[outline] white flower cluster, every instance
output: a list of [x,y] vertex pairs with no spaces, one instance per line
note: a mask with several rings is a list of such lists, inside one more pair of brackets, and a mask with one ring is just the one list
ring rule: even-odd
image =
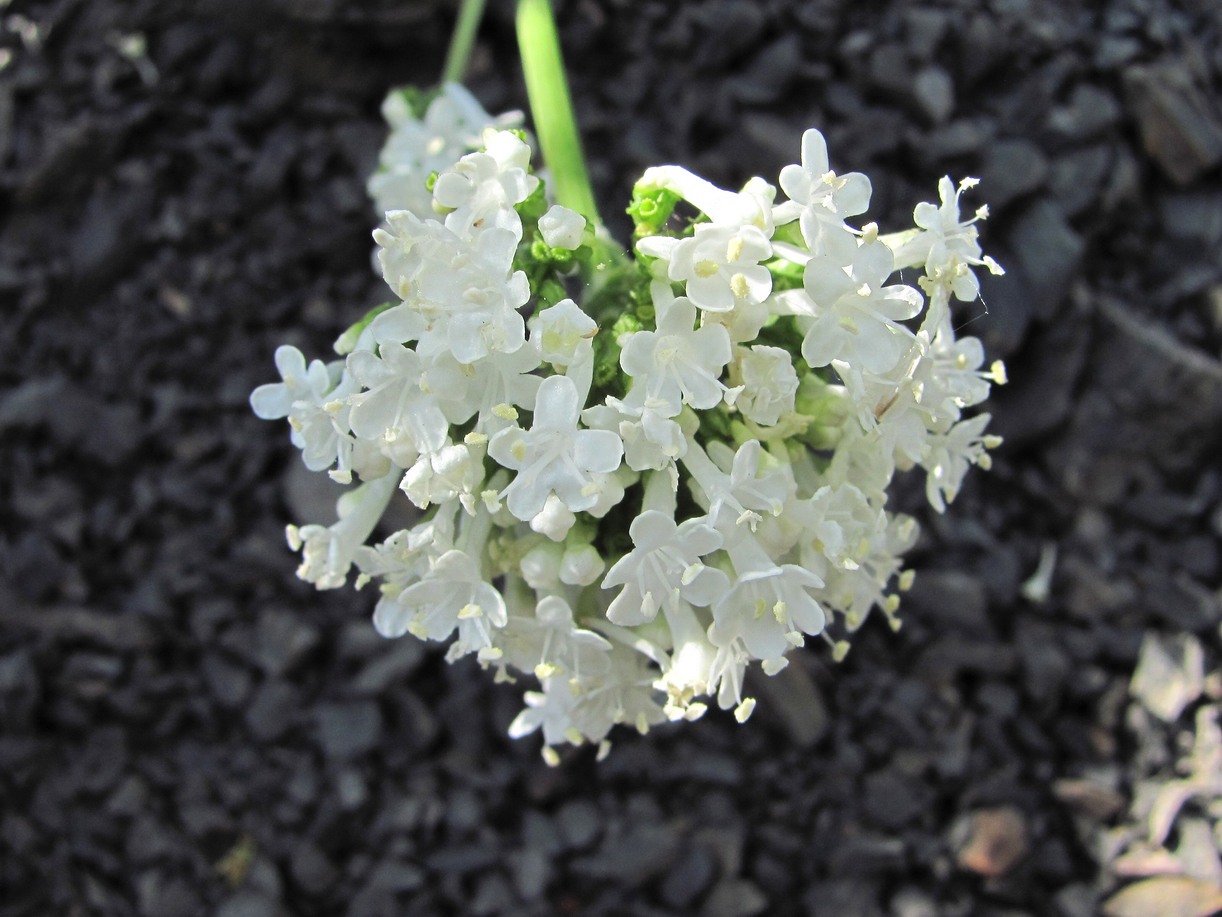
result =
[[481,147],[483,131],[489,127],[504,129],[521,127],[523,120],[522,112],[509,112],[495,118],[487,113],[468,90],[456,83],[444,83],[433,98],[427,100],[411,89],[397,89],[389,94],[382,104],[382,115],[393,129],[380,154],[378,168],[368,181],[368,191],[379,214],[404,209],[425,217],[432,215],[432,197],[425,183],[429,176],[449,168],[463,156]]
[[[340,499],[338,523],[289,528],[290,543],[304,555],[299,574],[322,588],[338,588],[356,567],[358,584],[381,582],[374,623],[381,634],[449,642],[449,660],[472,654],[504,680],[526,672],[540,683],[509,730],[515,738],[541,729],[549,762],[561,743],[595,742],[605,751],[611,726],[698,718],[712,699],[744,721],[755,704],[744,692],[744,673],[753,660],[773,675],[807,636],[822,635],[841,657],[849,645],[827,632],[852,633],[876,605],[897,626],[898,594],[912,581],[900,558],[915,540],[915,522],[886,511],[887,489],[897,469],[923,468],[930,503],[941,512],[972,464],[988,467],[987,415],[964,416],[1002,377],[999,363],[986,371],[979,341],[954,335],[949,301],[977,298],[976,267],[1000,270],[978,247],[974,220],[959,216],[960,187],[943,179],[940,206],[920,204],[914,229],[889,237],[845,221],[866,211],[872,187],[864,174],[832,172],[822,134],[806,131],[800,164],[783,169],[778,188],[758,177],[732,193],[672,165],[648,170],[634,191],[638,259],[619,256],[579,214],[548,203],[520,133],[488,129],[481,146],[435,176],[429,207],[392,210],[375,235],[383,274],[397,300],[375,311],[341,339],[346,358],[324,366],[285,346],[275,356],[283,381],[256,389],[251,404],[261,418],[288,418],[308,466],[359,484]],[[396,489],[419,509],[417,525],[369,543]],[[900,268],[921,273],[918,288],[890,281]]]

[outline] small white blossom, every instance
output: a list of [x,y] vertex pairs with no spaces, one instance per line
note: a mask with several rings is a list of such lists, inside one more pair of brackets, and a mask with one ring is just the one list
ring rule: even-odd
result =
[[768,237],[772,235],[776,221],[774,203],[776,188],[760,177],[751,178],[739,193],[725,190],[679,166],[668,165],[648,168],[633,188],[638,194],[657,189],[666,189],[678,195],[710,218],[717,225],[734,228],[747,225],[754,226]]
[[816,635],[822,631],[826,621],[825,613],[810,591],[823,587],[824,582],[813,573],[793,564],[786,564],[750,569],[740,574],[728,593],[713,605],[714,624],[709,634],[716,645],[723,645],[738,637],[755,659],[778,660],[791,648],[802,643],[802,635]]
[[783,414],[793,412],[798,383],[798,379],[790,353],[780,348],[762,345],[758,345],[749,349],[740,351],[739,364],[743,387],[734,404],[748,419],[765,426],[775,425]]
[[[445,444],[449,425],[434,393],[421,388],[420,383],[425,374],[424,364],[415,352],[401,345],[385,343],[376,355],[368,351],[357,351],[348,356],[348,369],[366,391],[350,397],[351,409],[349,419],[353,432],[362,439],[383,441],[389,445],[392,457],[399,460],[401,452],[395,445],[401,442],[412,454],[402,465],[411,464],[416,454],[437,452]],[[448,380],[443,370],[433,374],[444,387]],[[458,378],[451,374],[452,384],[456,384]]]
[[990,414],[982,414],[956,424],[944,433],[930,435],[928,455],[920,462],[928,471],[926,493],[930,504],[940,513],[945,511],[946,503],[954,500],[970,465],[977,464],[987,468],[991,460],[986,450],[1000,443],[1000,438],[982,433],[990,420]]
[[745,443],[735,452],[723,443],[711,443],[707,454],[697,446],[690,447],[683,460],[699,490],[697,497],[708,509],[708,516],[727,545],[735,543],[748,531],[754,530],[766,516],[779,516],[795,495],[796,485],[790,467],[770,460],[758,441],[752,440]]
[[[915,316],[924,304],[919,291],[905,285],[885,285],[892,271],[892,255],[884,243],[874,240],[858,246],[848,270],[832,256],[816,256],[805,266],[804,287],[813,316],[802,343],[802,355],[812,367],[825,366],[838,359],[868,371],[886,372],[897,364],[913,337],[899,322]],[[789,299],[790,304],[801,302],[797,297]]]
[[452,167],[463,155],[477,148],[486,127],[514,127],[522,124],[521,112],[511,112],[494,119],[463,86],[447,82],[428,106],[423,119],[417,119],[402,92],[394,91],[383,101],[382,114],[393,130],[379,154],[379,168],[369,180],[368,190],[380,215],[392,210],[409,210],[422,217],[432,216],[432,196],[426,185],[429,176]]
[[[525,342],[525,324],[517,310],[528,301],[531,292],[524,272],[511,270],[518,239],[509,229],[494,228],[481,232],[473,239],[464,239],[435,221],[422,221],[404,210],[387,215],[387,228],[375,232],[384,279],[420,319],[415,320],[402,313],[396,314],[394,330],[420,340],[417,350],[425,357],[448,351],[462,364],[470,364],[495,352],[514,352]],[[381,316],[374,323],[374,334],[386,338],[389,319]]]
[[531,530],[557,542],[565,540],[576,521],[575,513],[556,493],[548,493],[542,508],[529,521]]
[[687,297],[700,309],[710,312],[728,312],[740,305],[762,303],[772,291],[772,276],[768,269],[760,264],[771,256],[772,248],[765,233],[753,225],[733,227],[714,224],[697,225],[693,236],[681,239],[660,236],[643,239],[636,245],[642,253],[667,261],[667,275],[670,280],[684,283]]
[[468,395],[459,416],[452,416],[451,420],[456,423],[464,422],[473,414],[479,415],[476,426],[477,433],[490,436],[510,425],[518,407],[529,409],[534,406],[542,380],[532,372],[540,365],[539,349],[529,340],[525,345],[512,353],[492,353],[486,358],[464,368],[468,378]]
[[606,563],[599,551],[593,545],[588,544],[569,545],[563,553],[559,574],[560,580],[567,585],[588,586],[597,581],[606,568]]
[[[652,726],[664,720],[665,716],[653,686],[655,679],[644,655],[617,645],[610,654],[608,671],[596,679],[583,678],[578,685],[577,701],[571,713],[572,725],[578,736],[588,741],[599,742],[604,739],[612,727],[619,724],[630,725],[643,734]],[[568,740],[578,737],[570,735]]]
[[466,444],[450,444],[434,451],[420,455],[416,462],[407,470],[400,485],[402,490],[416,507],[423,509],[434,503],[442,503],[457,498],[466,498],[465,503],[470,504],[472,496],[484,481],[482,450],[478,453]]
[[586,223],[585,218],[578,213],[559,204],[555,204],[539,219],[538,226],[544,242],[550,247],[565,250],[575,250],[581,245]]
[[979,297],[979,282],[972,268],[982,266],[994,274],[1004,274],[1003,269],[991,258],[983,255],[978,240],[978,230],[975,223],[988,217],[988,206],[980,207],[971,219],[960,220],[959,200],[962,193],[978,184],[978,179],[966,178],[956,187],[948,175],[939,180],[940,205],[924,202],[917,204],[912,218],[921,231],[897,249],[896,260],[898,264],[909,265],[923,264],[928,283],[947,286],[958,300],[969,302]]
[[696,307],[690,300],[680,297],[659,313],[656,331],[641,330],[633,333],[623,346],[620,363],[624,371],[635,380],[642,380],[645,395],[666,405],[670,416],[676,416],[684,403],[698,409],[711,408],[722,400],[726,388],[719,380],[721,371],[731,358],[731,345],[726,329],[718,324],[695,329]]
[[255,389],[250,398],[253,411],[263,419],[289,418],[292,443],[301,450],[304,463],[311,472],[332,469],[329,476],[341,483],[350,483],[354,469],[370,480],[387,472],[387,464],[377,457],[375,448],[357,441],[350,433],[348,398],[359,386],[338,360],[327,365],[316,359],[306,366],[304,356],[294,347],[283,345],[276,350],[275,360],[283,382],[265,384]]
[[531,672],[542,681],[560,675],[570,675],[578,678],[597,674],[605,668],[607,654],[612,645],[604,638],[575,624],[571,607],[563,598],[551,594],[539,600],[532,617],[511,615],[499,641],[504,648],[507,661],[524,671]]
[[340,588],[345,582],[349,569],[385,511],[394,490],[395,476],[389,474],[345,493],[337,503],[339,520],[328,528],[318,525],[288,526],[287,536],[291,549],[302,551],[303,561],[297,572],[298,577],[313,583],[320,590]]
[[799,220],[803,236],[812,254],[840,257],[852,239],[845,234],[844,218],[864,213],[868,209],[872,188],[869,180],[864,174],[855,172],[838,175],[830,169],[826,142],[819,130],[809,129],[802,136],[801,165],[788,165],[780,172],[780,186],[791,200],[804,206]]
[[255,414],[262,419],[280,419],[289,416],[296,401],[318,404],[335,385],[338,379],[338,372],[330,369],[320,360],[311,361],[308,367],[302,352],[290,345],[281,345],[276,349],[274,357],[276,367],[282,378],[281,383],[269,383],[257,387],[250,396],[250,404]]
[[489,455],[502,466],[519,473],[502,493],[511,514],[527,522],[543,511],[549,494],[554,494],[572,513],[587,509],[597,502],[598,489],[591,477],[596,473],[608,474],[618,467],[623,454],[623,445],[618,436],[608,431],[577,429],[580,407],[578,391],[572,380],[561,375],[545,379],[539,388],[532,427],[528,432],[515,424],[497,433],[489,442]]
[[665,619],[671,635],[670,653],[661,663],[663,677],[654,685],[668,695],[664,711],[668,718],[693,720],[703,715],[707,706],[700,698],[716,691],[717,676],[716,667],[719,651],[708,639],[706,625],[689,603],[680,601],[664,608]]
[[493,647],[494,631],[504,625],[507,619],[505,603],[500,593],[484,580],[475,561],[463,551],[451,550],[442,555],[422,579],[395,595],[387,594],[378,603],[372,622],[379,633],[387,637],[398,637],[408,633],[421,639],[445,641],[457,630],[458,637],[453,651],[457,656]]
[[513,206],[526,200],[539,184],[539,179],[529,173],[530,148],[513,132],[488,129],[483,139],[485,149],[467,154],[452,167],[439,175],[433,188],[433,197],[437,204],[452,211],[445,218],[446,228],[464,238],[494,228],[512,231],[518,239],[521,235],[521,220]]
[[583,412],[583,417],[591,428],[612,430],[620,437],[624,445],[626,465],[636,471],[660,470],[674,467],[674,462],[686,452],[687,439],[681,426],[671,417],[671,404],[660,399],[647,397],[644,392],[634,389],[625,400],[608,397],[606,405],[592,407]]
[[536,340],[542,360],[565,368],[580,359],[589,358],[592,347],[591,342],[598,329],[597,324],[571,299],[567,298],[536,314],[530,323],[532,339]]
[[703,517],[686,521],[679,525],[666,513],[650,510],[641,513],[632,523],[629,531],[635,547],[609,570],[601,585],[603,589],[623,587],[608,609],[607,616],[612,622],[624,626],[632,626],[652,620],[661,606],[674,608],[681,598],[695,605],[708,605],[717,594],[724,591],[727,579],[719,570],[705,566],[699,558],[721,548],[722,538]]

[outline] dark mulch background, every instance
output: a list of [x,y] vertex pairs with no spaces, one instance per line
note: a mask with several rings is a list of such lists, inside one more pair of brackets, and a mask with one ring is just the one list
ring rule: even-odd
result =
[[[1214,0],[953,2],[571,0],[560,7],[577,103],[605,213],[619,210],[644,166],[675,161],[730,185],[796,160],[801,129],[822,127],[837,166],[873,176],[875,220],[898,229],[943,173],[980,175],[992,213],[984,243],[1010,270],[963,319],[1009,367],[1012,384],[995,398],[995,426],[1008,437],[991,474],[977,474],[945,519],[925,514],[916,588],[900,635],[873,621],[841,667],[815,649],[761,691],[760,710],[744,728],[722,714],[642,738],[624,731],[604,764],[580,750],[549,770],[531,741],[504,738],[520,691],[371,631],[369,594],[317,593],[295,580],[282,526],[323,516],[330,495],[306,480],[285,432],[250,415],[247,392],[273,377],[272,349],[287,340],[316,355],[383,294],[369,264],[371,215],[362,187],[383,136],[377,106],[389,85],[438,73],[453,8],[419,0],[128,0],[15,0],[0,7],[0,316],[0,915],[200,915],[656,914],[981,915],[1088,917],[1117,886],[1103,839],[1125,828],[1136,781],[1172,777],[1175,739],[1218,683],[1171,725],[1140,714],[1127,688],[1145,633],[1197,635],[1216,668],[1222,519],[1222,118],[1222,21]],[[507,2],[492,2],[470,82],[491,111],[524,105]],[[1048,545],[1059,551],[1047,601],[1020,591]]]

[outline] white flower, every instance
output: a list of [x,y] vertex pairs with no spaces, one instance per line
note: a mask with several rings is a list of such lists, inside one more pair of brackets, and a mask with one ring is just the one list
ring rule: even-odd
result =
[[654,686],[667,693],[667,703],[664,710],[668,718],[693,720],[702,715],[707,705],[696,699],[709,693],[714,682],[714,666],[719,651],[708,639],[705,626],[689,603],[680,601],[664,608],[665,619],[672,639],[669,656],[663,659],[661,665],[663,676]]
[[[852,429],[871,433],[870,443],[860,447],[871,449],[881,455],[894,456],[892,466],[897,461],[905,467],[911,467],[924,452],[927,435],[927,419],[921,405],[926,385],[921,377],[927,371],[922,334],[918,334],[912,346],[895,367],[883,374],[868,373],[841,360],[834,360],[831,365],[843,381],[845,393],[855,409],[858,422]],[[889,467],[885,475],[888,483],[893,467]]]
[[395,591],[400,591],[423,577],[435,561],[448,551],[454,548],[455,512],[439,508],[428,521],[422,522],[411,528],[396,532],[377,545],[359,548],[354,560],[365,578],[380,577]]
[[991,257],[983,256],[978,241],[977,221],[988,218],[988,207],[983,205],[969,220],[960,220],[959,199],[962,192],[975,186],[979,180],[972,178],[963,179],[957,189],[948,175],[939,180],[940,205],[924,202],[917,204],[912,217],[922,231],[897,248],[896,257],[897,264],[914,265],[923,264],[928,282],[948,287],[956,298],[962,301],[973,301],[979,296],[979,282],[971,267],[984,266],[993,274],[1004,274],[1003,269]]
[[507,230],[491,229],[480,234],[473,245],[454,248],[451,258],[434,261],[419,277],[420,311],[433,319],[428,330],[433,333],[421,337],[419,348],[422,354],[448,350],[460,363],[471,364],[495,352],[513,353],[525,343],[525,324],[517,310],[529,300],[530,292],[526,275],[520,271],[508,273],[517,241]]
[[[877,515],[873,524],[858,529],[859,542],[853,550],[855,565],[821,565],[816,557],[811,559],[814,564],[825,568],[822,577],[826,583],[819,596],[825,606],[843,614],[846,629],[852,633],[862,625],[874,607],[879,607],[895,627],[897,620],[894,616],[899,604],[898,596],[888,592],[891,582],[902,572],[901,556],[914,545],[917,535],[917,525],[911,517],[899,515],[893,517],[881,510],[876,510]],[[897,585],[901,589],[912,580],[901,575]]]
[[[851,484],[864,492],[868,498],[880,505],[886,501],[886,493],[896,471],[895,450],[884,444],[880,449],[880,438],[876,430],[868,430],[858,423],[846,423],[836,444],[831,464],[826,468],[824,482],[832,486]],[[916,442],[923,444],[926,433],[922,431],[917,435]],[[890,411],[885,417],[890,424]]]
[[482,451],[477,456],[467,444],[450,444],[432,452],[422,454],[406,472],[399,487],[418,508],[424,509],[433,503],[442,503],[457,498],[464,498],[467,504],[484,479]]
[[[808,326],[802,345],[802,355],[812,367],[825,366],[838,359],[867,371],[884,373],[896,365],[912,340],[912,334],[897,322],[916,316],[924,304],[919,291],[905,285],[884,285],[892,270],[892,253],[881,241],[865,241],[857,248],[848,271],[835,257],[813,256],[804,270],[804,289],[813,308],[814,320]],[[794,298],[787,301],[791,304],[800,301]]]
[[578,391],[572,380],[564,376],[552,376],[540,385],[535,406],[533,427],[528,432],[515,424],[497,433],[489,443],[489,455],[502,466],[518,473],[501,495],[516,518],[529,521],[543,510],[549,494],[555,494],[572,513],[586,510],[597,502],[599,489],[592,476],[596,474],[608,474],[618,467],[623,454],[623,444],[617,435],[608,431],[578,429],[580,405]]
[[920,410],[928,416],[927,423],[931,429],[944,430],[952,423],[959,420],[963,408],[973,406],[987,400],[992,384],[1000,384],[1005,382],[1004,367],[999,363],[994,363],[987,372],[981,370],[985,357],[982,343],[975,337],[956,339],[952,329],[947,325],[941,328],[930,343],[928,353],[918,369],[916,377],[922,384]]
[[717,324],[725,327],[733,343],[747,343],[756,339],[763,328],[774,315],[770,307],[774,302],[773,298],[763,302],[756,302],[745,300],[738,302],[733,309],[727,312],[705,312],[702,316],[702,323],[706,326]]
[[[422,389],[420,383],[425,376],[424,364],[415,352],[399,344],[383,344],[376,355],[369,351],[356,351],[348,356],[348,369],[367,391],[351,396],[350,424],[354,433],[363,439],[386,441],[396,459],[401,454],[395,444],[406,438],[406,447],[413,453],[435,453],[445,445],[449,425],[435,395]],[[458,377],[439,368],[436,381],[444,386],[458,384]],[[415,459],[413,455],[404,465]]]
[[542,379],[532,373],[540,364],[538,348],[530,341],[513,353],[492,353],[486,358],[464,369],[468,376],[468,393],[463,403],[463,410],[450,418],[455,423],[463,423],[473,414],[478,414],[476,433],[490,436],[510,425],[516,416],[515,407],[532,408],[535,402]]
[[641,252],[667,261],[667,275],[670,280],[684,283],[687,297],[700,309],[711,312],[728,312],[740,305],[762,303],[772,290],[772,274],[759,263],[771,257],[772,248],[766,235],[755,225],[725,226],[714,224],[698,224],[693,236],[680,239],[660,236],[643,239],[636,245]]
[[751,178],[740,192],[733,192],[722,189],[682,167],[669,165],[648,168],[634,187],[634,193],[647,193],[656,189],[665,189],[673,192],[709,217],[716,224],[733,228],[746,225],[754,226],[770,238],[775,224],[773,203],[777,189],[760,177]]
[[335,385],[339,375],[319,360],[311,361],[308,368],[303,354],[296,348],[290,345],[281,345],[276,349],[274,357],[276,367],[282,378],[282,382],[260,385],[250,395],[250,404],[255,414],[262,419],[280,419],[289,416],[296,401],[303,401],[318,404]]
[[635,380],[644,380],[645,396],[667,404],[670,416],[678,415],[683,402],[697,409],[711,408],[721,401],[727,388],[718,380],[722,370],[731,358],[731,343],[725,328],[717,324],[695,329],[696,309],[691,300],[680,297],[658,313],[656,331],[641,330],[633,333],[623,346],[620,363],[624,371]]
[[716,645],[724,645],[738,637],[753,657],[765,660],[778,660],[793,646],[802,645],[802,634],[815,635],[822,632],[826,619],[823,609],[809,591],[823,587],[824,581],[807,570],[792,564],[754,568],[742,573],[727,594],[713,605],[714,624],[709,634]]
[[541,681],[559,675],[576,676],[598,674],[606,665],[605,656],[612,646],[606,639],[589,630],[577,627],[570,606],[562,597],[552,595],[544,597],[538,601],[533,618],[511,615],[499,642],[504,648],[507,661],[520,669],[534,673]]
[[824,575],[830,566],[842,570],[855,570],[860,568],[875,532],[886,528],[886,516],[883,510],[871,507],[864,493],[852,484],[843,484],[836,487],[823,485],[809,500],[810,523],[805,540],[811,551],[803,554],[804,566]]
[[572,716],[577,703],[577,696],[564,676],[541,679],[543,691],[525,693],[524,698],[526,706],[509,725],[508,733],[511,738],[521,738],[542,728],[546,759],[553,765],[559,763],[559,758],[551,747],[569,741],[573,729]]
[[946,503],[953,501],[971,464],[989,467],[990,459],[986,450],[1000,444],[1000,438],[983,434],[991,416],[986,413],[959,422],[945,433],[935,433],[930,435],[928,455],[920,462],[927,471],[926,497],[938,513],[945,512]]
[[744,722],[750,715],[755,703],[754,698],[743,698],[742,690],[746,669],[751,657],[740,637],[730,639],[722,645],[718,646],[709,673],[709,694],[716,692],[719,707],[724,710],[736,707],[735,715],[740,723]]
[[703,517],[688,520],[679,525],[666,513],[650,510],[640,513],[630,526],[630,534],[635,547],[609,570],[601,585],[603,589],[624,586],[608,608],[607,616],[612,622],[624,626],[632,626],[652,620],[661,606],[675,608],[681,598],[696,605],[707,605],[726,587],[726,577],[718,570],[706,566],[698,560],[721,547],[722,538]]
[[626,464],[635,471],[660,470],[673,467],[676,459],[686,453],[687,439],[681,426],[668,415],[672,405],[659,399],[646,397],[642,392],[621,400],[608,396],[606,405],[598,405],[583,411],[583,418],[591,428],[611,430],[619,435],[624,445]]
[[855,172],[838,175],[830,169],[826,142],[819,130],[809,129],[802,135],[802,165],[787,165],[780,173],[780,185],[791,200],[804,206],[800,219],[802,234],[812,253],[816,255],[828,254],[838,256],[846,247],[844,218],[864,213],[868,209],[871,192],[870,180],[863,174]]
[[345,583],[348,570],[383,515],[394,489],[395,475],[388,474],[381,478],[365,483],[341,496],[337,503],[338,521],[329,527],[317,525],[288,526],[287,536],[291,549],[302,551],[303,559],[297,573],[300,578],[311,582],[320,590],[339,588]]
[[518,237],[508,229],[492,228],[466,240],[435,221],[422,221],[404,210],[387,214],[387,228],[375,232],[384,279],[421,319],[416,320],[404,313],[386,313],[373,321],[373,332],[380,341],[397,337],[419,339],[417,350],[423,357],[450,351],[459,362],[468,365],[495,352],[512,352],[521,347],[525,339],[525,325],[517,310],[528,301],[531,292],[524,272],[511,270]]
[[606,568],[605,560],[593,545],[586,543],[567,546],[562,558],[559,573],[560,580],[565,584],[577,586],[587,586],[596,582]]
[[609,474],[594,474],[593,483],[599,490],[596,503],[584,512],[597,519],[601,519],[622,502],[627,488],[636,483],[640,474],[622,463],[615,471]]
[[575,211],[555,203],[538,221],[538,226],[544,242],[550,247],[565,250],[576,250],[581,244],[586,224],[585,218]]
[[[758,440],[750,440],[734,451],[721,442],[710,443],[708,454],[694,443],[682,459],[699,488],[697,499],[708,507],[708,517],[728,545],[742,539],[744,529],[753,530],[764,519],[764,515],[779,516],[797,491],[790,467],[769,459]],[[730,465],[728,475],[719,465]]]
[[758,345],[746,350],[739,350],[739,365],[743,387],[735,402],[736,407],[749,419],[760,425],[768,426],[775,425],[782,415],[793,411],[798,384],[798,379],[788,352],[780,348],[762,345]]
[[[531,530],[559,543],[565,539],[576,522],[576,514],[554,493],[549,493],[541,510],[529,520]],[[596,483],[591,480],[590,488],[597,487]]]
[[452,167],[439,175],[433,188],[433,197],[437,204],[452,210],[445,218],[445,227],[463,238],[494,228],[508,230],[521,238],[521,220],[513,206],[526,200],[539,184],[539,179],[529,173],[530,148],[513,132],[490,129],[485,132],[483,140],[485,149],[465,155]]
[[519,560],[518,566],[522,577],[530,588],[541,594],[560,591],[561,585],[559,577],[564,548],[563,544],[550,541],[541,541],[524,553]]
[[463,155],[479,146],[483,132],[488,126],[517,127],[522,121],[521,112],[511,112],[494,119],[463,86],[453,83],[442,85],[440,94],[431,101],[422,120],[416,118],[402,92],[392,92],[383,102],[382,115],[393,129],[379,155],[379,168],[369,180],[368,189],[379,214],[394,210],[409,210],[422,217],[432,215],[432,197],[426,185],[429,175],[452,167]]
[[[666,719],[652,684],[656,679],[654,671],[648,668],[646,658],[639,653],[616,645],[608,655],[610,666],[607,672],[596,679],[583,678],[578,685],[577,701],[571,713],[572,726],[585,740],[598,742],[605,738],[613,725],[630,724],[643,734],[653,725]],[[569,736],[570,742],[576,736]]]
[[250,402],[255,414],[264,419],[279,419],[287,416],[291,429],[291,442],[302,450],[305,466],[314,472],[334,467],[329,476],[341,483],[349,483],[354,469],[370,480],[387,472],[385,459],[378,458],[376,449],[366,448],[349,434],[349,397],[359,386],[339,360],[326,365],[316,359],[306,366],[304,357],[295,347],[284,345],[276,349],[275,360],[283,381],[259,386],[251,393]]
[[[349,397],[359,389],[359,384],[349,372],[342,371],[337,384],[318,401],[299,400],[295,402],[288,418],[293,431],[292,441],[301,448],[304,463],[309,470],[318,471],[334,468],[327,474],[340,483],[350,483],[353,469],[360,471],[370,478],[378,476],[378,468],[362,448],[363,442],[351,435],[349,422],[350,408]],[[332,364],[333,369],[343,364]]]
[[534,315],[530,323],[532,339],[538,344],[542,360],[565,368],[582,357],[588,357],[592,348],[592,340],[598,329],[597,323],[571,299],[567,298]]
[[422,579],[395,595],[387,594],[378,603],[372,623],[382,636],[394,638],[409,632],[418,638],[439,641],[447,640],[457,628],[458,638],[450,654],[457,655],[492,648],[494,630],[505,625],[507,617],[505,603],[500,593],[483,579],[475,560],[461,550],[450,550],[441,556]]

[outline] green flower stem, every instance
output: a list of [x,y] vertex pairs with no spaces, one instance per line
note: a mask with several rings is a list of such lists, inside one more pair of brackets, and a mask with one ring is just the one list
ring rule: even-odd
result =
[[571,102],[559,40],[550,0],[518,0],[516,26],[520,54],[532,114],[544,161],[551,173],[554,193],[558,203],[583,215],[595,226],[602,225],[590,184]]
[[448,50],[442,77],[442,83],[459,83],[463,82],[478,29],[483,13],[486,0],[463,0],[462,4]]

